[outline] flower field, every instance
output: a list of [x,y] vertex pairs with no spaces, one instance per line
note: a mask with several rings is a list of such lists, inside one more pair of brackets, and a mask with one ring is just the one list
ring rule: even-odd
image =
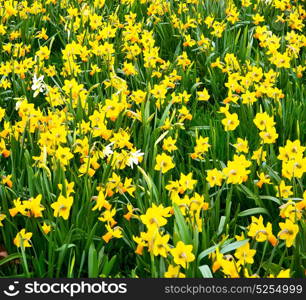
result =
[[0,277],[69,277],[124,277],[141,278],[172,277],[212,277],[216,278],[259,277],[306,277],[306,194],[305,185],[306,159],[305,155],[306,119],[306,4],[304,0],[74,0],[0,1]]

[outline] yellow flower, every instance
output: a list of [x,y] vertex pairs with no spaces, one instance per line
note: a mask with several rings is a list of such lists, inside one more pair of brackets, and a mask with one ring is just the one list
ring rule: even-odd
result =
[[254,151],[252,156],[251,159],[256,160],[258,164],[259,164],[266,161],[266,158],[267,152],[262,150],[264,149],[261,147],[260,148]]
[[242,100],[242,103],[245,104],[252,104],[256,102],[257,101],[256,92],[245,91],[247,92],[245,93],[241,96]]
[[262,139],[262,142],[266,144],[270,144],[275,143],[275,142],[278,137],[278,135],[275,128],[273,127],[269,127],[268,129],[267,127],[265,131],[261,131],[259,134]]
[[146,214],[140,216],[140,218],[143,224],[145,224],[148,228],[158,226],[156,227],[161,227],[167,224],[167,218],[171,216],[170,212],[171,208],[169,207],[163,207],[162,203],[158,206],[157,206],[153,203],[152,207],[149,208],[146,212]]
[[193,175],[191,171],[189,174],[185,175],[182,173],[180,174],[180,178],[179,183],[184,192],[185,191],[189,189],[189,190],[193,190],[193,189],[197,182],[197,180],[192,179]]
[[272,225],[269,221],[265,227],[263,223],[263,218],[260,214],[259,218],[252,216],[252,222],[250,226],[249,224],[248,231],[248,236],[249,236],[253,237],[256,241],[261,242],[263,242],[267,240],[274,246],[278,245],[277,244],[277,240],[275,236],[273,235],[272,230]]
[[69,164],[69,159],[70,161],[73,157],[73,154],[71,153],[69,148],[67,147],[63,147],[59,146],[55,154],[56,157],[60,162],[63,166],[65,166]]
[[239,22],[239,13],[236,6],[234,4],[230,4],[228,8],[226,10],[226,14],[227,20],[233,24],[237,22],[238,20]]
[[182,66],[183,68],[184,71],[186,67],[191,64],[191,60],[188,57],[187,53],[184,50],[182,54],[183,55],[180,55],[177,59],[177,64],[178,66]]
[[158,154],[156,157],[156,164],[154,170],[160,171],[163,173],[165,173],[176,166],[174,164],[172,161],[172,158],[166,154],[164,153],[161,154]]
[[256,15],[252,16],[253,22],[256,26],[257,25],[262,22],[264,22],[264,17],[260,15],[257,13]]
[[267,176],[266,174],[262,172],[259,174],[257,173],[258,176],[260,180],[255,184],[260,188],[261,188],[263,184],[271,184],[270,178],[268,174]]
[[278,51],[275,51],[271,57],[269,59],[276,67],[281,68],[290,68],[290,63],[291,59],[288,54],[287,52],[283,53],[279,53]]
[[35,37],[41,39],[47,40],[48,39],[48,35],[45,33],[47,32],[45,28],[41,28],[43,29],[37,33]]
[[12,188],[13,184],[12,180],[11,182],[12,175],[7,175],[9,176],[3,176],[2,179],[1,183],[4,184],[5,184],[9,187]]
[[234,256],[235,254],[235,256],[238,260],[237,264],[239,265],[252,264],[254,263],[254,259],[253,258],[256,253],[256,250],[252,249],[250,249],[250,245],[251,244],[247,243],[246,244],[236,249]]
[[210,258],[211,258],[213,263],[212,268],[213,273],[217,272],[220,268],[222,263],[223,258],[223,254],[220,252],[218,246],[215,251],[216,252],[214,252],[210,254]]
[[213,30],[214,29],[211,33],[212,35],[217,37],[220,38],[222,37],[222,33],[223,33],[227,25],[225,22],[221,22],[215,21],[212,26],[213,26]]
[[222,184],[223,176],[222,172],[215,168],[211,170],[209,170],[207,171],[207,175],[206,179],[211,187],[217,186],[221,186]]
[[47,225],[44,221],[42,228],[43,231],[46,236],[51,230],[51,225]]
[[129,75],[136,75],[137,73],[137,71],[133,64],[131,63],[124,62],[123,69],[124,74],[128,76]]
[[183,44],[184,47],[193,47],[196,43],[191,37],[190,35],[185,35],[184,38],[185,38],[185,42]]
[[5,114],[5,109],[4,109],[0,107],[0,122],[1,122]]
[[102,236],[102,239],[107,243],[111,240],[109,239],[116,238],[121,238],[122,236],[122,231],[120,227],[118,227],[118,226],[112,229],[111,226],[107,225],[106,224],[107,233]]
[[266,128],[269,128],[274,126],[275,124],[273,116],[271,117],[265,112],[263,113],[257,113],[253,121],[258,129],[262,131],[266,130]]
[[6,158],[10,156],[10,150],[7,150],[6,147],[4,139],[0,139],[0,154],[4,157]]
[[198,100],[199,101],[208,101],[210,97],[210,96],[206,88],[204,88],[203,91],[201,91],[197,92]]
[[112,196],[112,195],[114,192],[118,193],[123,194],[127,192],[128,193],[134,198],[133,193],[136,189],[136,188],[132,183],[132,178],[128,178],[126,177],[124,182],[120,180],[122,178],[115,173],[112,173],[112,177],[108,179],[108,182],[106,186],[106,191],[108,196]]
[[231,114],[229,112],[223,120],[222,118],[222,123],[224,126],[225,131],[232,131],[236,129],[240,122],[238,118],[238,115],[235,113]]
[[[75,183],[74,182],[70,182],[70,184],[66,179],[65,179],[64,183],[65,181],[64,186],[66,191],[66,195],[70,195],[70,194],[74,193],[74,187]],[[58,186],[59,190],[63,193],[64,191],[63,186],[62,184],[58,184]]]
[[37,57],[38,56],[41,61],[49,59],[50,53],[50,51],[47,46],[42,46],[36,53]]
[[163,144],[162,149],[165,151],[167,151],[171,153],[171,152],[176,150],[178,149],[176,145],[175,146],[176,140],[177,139],[172,139],[172,137],[169,137],[163,140]]
[[297,209],[301,210],[306,208],[306,191],[304,191],[303,196],[303,200],[300,201],[296,203],[296,205]]
[[200,137],[196,139],[196,145],[194,148],[194,153],[191,154],[191,158],[196,159],[196,158],[200,159],[204,159],[204,154],[208,152],[208,151],[211,146],[208,142],[209,141],[209,137],[205,137],[200,136]]
[[147,93],[141,90],[136,90],[138,91],[133,91],[131,95],[131,101],[132,99],[135,103],[140,104],[145,101]]
[[27,232],[25,231],[27,230],[23,229],[19,232],[18,232],[14,240],[14,245],[16,245],[18,247],[31,247],[31,244],[29,243],[32,236],[32,234],[31,232]]
[[20,198],[15,199],[17,200],[13,200],[14,206],[13,208],[9,209],[9,212],[12,217],[13,217],[19,213],[23,215],[26,215],[26,206],[22,203],[24,202],[20,201]]
[[243,7],[249,7],[251,4],[252,6],[252,4],[251,0],[241,0],[241,3]]
[[290,197],[292,194],[293,196],[293,194],[292,190],[291,192],[292,186],[286,186],[285,182],[284,181],[283,179],[280,183],[278,188],[277,189],[277,193],[276,195],[277,197],[286,198]]
[[248,175],[251,171],[246,169],[251,166],[251,162],[247,160],[246,159],[244,155],[239,155],[241,156],[234,155],[234,160],[232,161],[228,161],[227,166],[222,171],[225,177],[226,177],[227,183],[240,184],[248,179]]
[[181,273],[180,270],[180,266],[174,266],[170,264],[168,267],[168,270],[165,272],[164,277],[167,278],[184,278],[186,277],[185,274]]
[[289,269],[285,269],[287,270],[281,270],[276,276],[272,274],[267,277],[269,278],[290,278],[290,272],[291,270]]
[[222,271],[223,273],[231,278],[239,278],[239,272],[240,268],[239,267],[236,263],[234,259],[230,255],[229,259],[222,259],[221,263]]
[[192,120],[192,115],[189,111],[186,106],[182,106],[182,108],[178,110],[179,114],[178,115],[179,119],[179,123],[181,123],[185,121],[186,119],[188,120]]
[[139,237],[133,236],[133,240],[137,243],[137,247],[135,251],[136,254],[141,255],[143,254],[143,249],[146,245],[147,247],[147,242],[142,238],[144,237]]
[[254,273],[256,274],[249,274],[248,270],[245,268],[244,271],[244,277],[247,278],[260,278],[258,274]]
[[187,268],[187,263],[191,262],[195,260],[195,257],[193,253],[192,252],[193,246],[191,245],[186,245],[181,241],[179,241],[176,246],[176,247],[170,250],[171,253],[174,259],[174,261],[177,265],[181,265],[183,268]]
[[283,177],[287,178],[291,180],[292,178],[293,177],[298,178],[302,178],[302,177],[306,170],[306,158],[298,157],[285,161],[283,161],[282,168],[282,173]]
[[98,16],[97,14],[92,14],[94,15],[89,16],[90,22],[90,26],[92,30],[95,30],[102,25],[102,16]]
[[107,200],[105,198],[105,191],[102,189],[101,189],[98,194],[98,196],[91,197],[96,201],[96,202],[95,206],[92,209],[93,211],[98,209],[100,211],[103,207],[110,210],[111,206]]
[[208,202],[204,202],[204,196],[197,193],[195,193],[193,197],[190,198],[190,200],[189,207],[191,212],[199,212],[200,209],[207,210],[208,210],[209,206],[209,204]]
[[301,142],[298,140],[293,141],[287,140],[286,143],[285,147],[280,147],[279,150],[280,153],[277,158],[280,160],[284,161],[282,162],[286,162],[289,160],[294,160],[294,161],[303,157],[303,152],[305,151],[306,147],[301,146]]
[[167,257],[167,253],[169,252],[170,248],[168,244],[169,238],[170,240],[170,235],[168,234],[166,234],[163,236],[158,233],[157,233],[154,239],[152,250],[153,255],[156,256],[160,255],[165,258]]
[[289,218],[292,222],[296,222],[296,220],[300,220],[302,216],[302,214],[301,210],[298,209],[299,205],[291,200],[290,200],[286,203],[284,204],[279,207],[280,211],[280,216],[283,218]]
[[122,216],[127,220],[130,221],[131,218],[137,218],[138,220],[138,216],[135,214],[134,213],[135,210],[136,212],[137,208],[132,208],[134,207],[130,204],[126,204],[128,205],[126,206],[128,211],[125,215]]
[[112,227],[116,224],[118,223],[114,220],[113,216],[114,217],[116,214],[116,209],[114,208],[110,210],[105,210],[102,214],[98,219],[103,222],[107,222],[107,224],[108,224]]
[[169,181],[169,182],[165,187],[165,189],[169,191],[170,193],[170,194],[171,200],[173,196],[179,193],[184,193],[184,190],[179,183],[179,181],[177,180],[175,181]]
[[204,23],[208,26],[206,27],[211,28],[214,22],[214,17],[210,16],[207,16],[204,21]]
[[41,205],[41,203],[42,195],[40,194],[35,198],[30,198],[29,200],[23,201],[23,204],[28,211],[27,210],[27,214],[30,218],[32,216],[36,218],[41,217],[42,217],[42,211],[46,209]]
[[0,227],[4,226],[3,225],[2,221],[6,218],[6,215],[1,213],[0,214]]
[[161,104],[162,104],[165,98],[166,98],[167,90],[166,86],[162,85],[154,85],[154,88],[149,92],[159,101],[156,104],[159,110]]
[[301,65],[298,66],[294,69],[298,78],[302,78],[303,77],[303,73],[306,69],[305,65],[304,67]]
[[299,229],[298,225],[294,224],[290,219],[286,219],[285,223],[281,222],[280,221],[279,225],[281,229],[282,230],[278,233],[278,237],[281,239],[286,241],[286,247],[291,247],[293,244],[295,240],[296,236],[299,231]]
[[66,220],[69,218],[70,210],[72,206],[73,202],[73,197],[70,196],[66,197],[62,196],[64,195],[60,195],[57,201],[51,204],[51,207],[54,211],[54,216],[57,217],[63,217],[64,220]]
[[249,150],[248,145],[248,141],[246,140],[244,140],[240,138],[238,138],[237,141],[237,143],[233,145],[239,153],[240,152],[248,153]]

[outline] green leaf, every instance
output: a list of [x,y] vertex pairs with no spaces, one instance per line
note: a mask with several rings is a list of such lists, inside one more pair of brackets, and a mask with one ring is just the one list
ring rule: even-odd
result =
[[250,240],[248,239],[244,239],[246,240],[238,241],[231,243],[230,244],[225,246],[226,247],[221,248],[220,252],[223,254],[230,252],[237,249],[238,248],[239,248],[244,245]]
[[73,253],[72,257],[69,262],[68,269],[68,276],[66,277],[70,278],[73,278],[73,271],[75,264],[75,251],[73,251]]
[[97,278],[98,276],[98,261],[97,252],[95,248],[93,242],[90,246],[88,256],[88,274],[89,278]]
[[103,268],[102,272],[103,276],[107,277],[110,273],[112,269],[115,262],[116,262],[117,257],[118,256],[114,255],[109,262],[106,262]]
[[191,235],[185,220],[179,208],[176,204],[174,204],[174,208],[176,224],[178,227],[178,233],[181,240],[186,244],[191,244]]
[[261,206],[259,207],[264,207],[263,203],[259,196],[255,194],[248,188],[242,184],[240,184],[237,188],[239,191],[244,192],[247,196],[255,201],[256,205]]
[[76,246],[75,244],[63,244],[63,245],[55,250],[56,251],[61,251],[66,250],[73,247],[77,247]]
[[0,260],[0,266],[1,266],[11,261],[16,259],[20,259],[21,258],[21,254],[17,253],[13,253],[15,254],[11,254],[4,258]]
[[241,217],[257,214],[264,214],[269,215],[269,212],[264,208],[259,207],[257,208],[253,208],[245,210],[239,213],[238,216]]
[[276,275],[281,271],[282,267],[274,263],[272,263],[268,261],[267,261],[265,262],[264,262],[262,266],[264,270],[275,275]]
[[198,262],[202,261],[200,260],[202,259],[211,253],[215,251],[215,250],[218,246],[219,245],[215,245],[213,246],[209,248],[208,248],[200,253],[198,257]]
[[261,199],[265,200],[269,200],[274,202],[278,204],[279,205],[281,205],[281,203],[280,199],[277,198],[272,196],[260,196]]
[[226,219],[226,218],[225,216],[221,216],[220,221],[218,228],[217,235],[219,236],[223,231]]
[[204,278],[213,278],[212,272],[211,271],[208,265],[202,265],[204,266],[200,266],[199,269],[200,270],[203,277]]

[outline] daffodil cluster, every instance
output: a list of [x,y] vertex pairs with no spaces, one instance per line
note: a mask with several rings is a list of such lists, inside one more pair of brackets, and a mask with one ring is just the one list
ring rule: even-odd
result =
[[0,0],[0,277],[166,277],[170,278],[199,277],[305,277],[305,228],[306,202],[305,179],[306,166],[305,125],[306,98],[305,83],[306,12],[304,0],[119,0],[62,0],[30,1]]

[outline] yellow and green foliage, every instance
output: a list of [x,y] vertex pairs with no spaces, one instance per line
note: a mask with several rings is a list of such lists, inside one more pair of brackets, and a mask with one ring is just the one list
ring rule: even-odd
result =
[[306,259],[306,193],[305,188],[306,78],[306,9],[304,0],[62,0],[0,0],[0,276],[59,277],[305,277]]

